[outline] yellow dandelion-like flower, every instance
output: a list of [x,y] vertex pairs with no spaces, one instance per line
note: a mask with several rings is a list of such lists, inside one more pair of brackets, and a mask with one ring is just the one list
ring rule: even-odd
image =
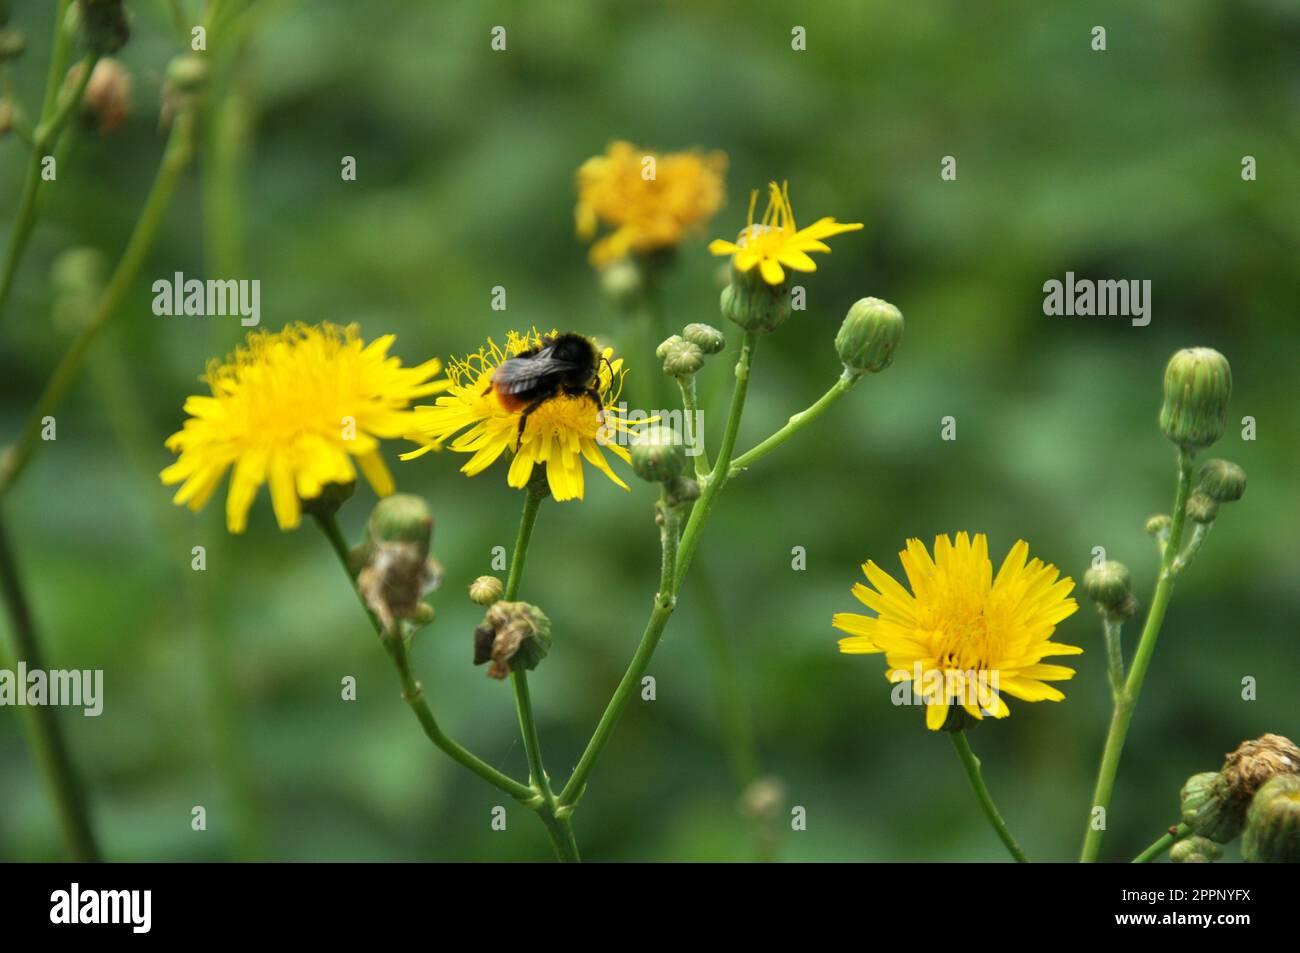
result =
[[295,528],[300,522],[301,502],[317,498],[328,484],[347,484],[357,479],[352,457],[378,496],[391,494],[394,483],[379,451],[379,440],[403,437],[412,427],[411,400],[441,392],[449,386],[445,380],[430,380],[442,370],[437,359],[405,369],[398,358],[387,356],[395,337],[387,334],[365,345],[354,326],[343,328],[326,323],[316,326],[294,324],[278,332],[255,331],[226,361],[211,361],[204,377],[212,396],[188,396],[183,408],[190,418],[165,443],[180,458],[160,473],[163,484],[182,484],[173,500],[197,512],[204,506],[229,468],[234,467],[227,499],[227,526],[231,533],[242,533],[259,486],[269,482],[276,520],[283,531]]
[[781,285],[785,280],[785,268],[803,272],[815,272],[816,264],[808,252],[829,253],[831,249],[821,240],[838,234],[863,229],[862,223],[838,223],[834,217],[824,217],[802,229],[797,228],[788,193],[788,183],[780,185],[773,181],[769,185],[769,201],[761,221],[756,225],[753,218],[759,191],[755,190],[751,194],[746,227],[735,242],[715,238],[707,247],[713,255],[733,255],[733,266],[743,274],[758,266],[763,280],[771,285]]
[[[707,222],[724,202],[725,153],[689,151],[662,154],[640,149],[623,140],[610,143],[605,154],[587,159],[577,172],[578,199],[575,215],[578,236],[585,241],[595,236],[601,222],[613,230],[590,248],[590,260],[597,268],[633,253],[643,254],[677,246],[689,231]],[[653,175],[646,160],[653,159]]]
[[840,651],[847,654],[885,653],[890,682],[911,681],[914,696],[927,704],[926,725],[936,731],[944,725],[951,703],[978,720],[988,713],[1000,719],[1009,713],[1001,693],[1029,702],[1062,700],[1064,694],[1046,682],[1070,679],[1075,670],[1041,661],[1044,657],[1079,654],[1083,649],[1049,641],[1057,624],[1078,610],[1077,601],[1068,597],[1075,583],[1069,578],[1059,578],[1059,569],[1036,558],[1026,563],[1029,545],[1021,539],[1011,548],[995,578],[985,535],[960,532],[954,544],[946,534],[935,538],[933,561],[920,539],[910,539],[899,557],[911,588],[911,593],[871,560],[862,567],[873,588],[858,582],[852,590],[855,597],[876,613],[875,617],[851,613],[835,613],[831,624],[850,636],[839,641]]
[[510,357],[538,347],[556,331],[544,336],[534,328],[525,333],[510,332],[503,348],[490,339],[478,352],[450,362],[447,371],[448,393],[438,398],[434,406],[418,407],[411,437],[423,446],[400,457],[404,460],[416,458],[456,436],[446,445],[450,450],[473,454],[461,469],[468,476],[478,475],[509,450],[514,452],[508,472],[508,485],[517,488],[527,487],[535,467],[544,464],[550,492],[557,502],[584,497],[584,459],[623,489],[630,489],[611,469],[603,448],[630,464],[630,453],[617,442],[618,435],[635,432],[617,405],[625,372],[622,359],[613,359],[610,347],[603,350],[594,386],[601,399],[600,410],[588,396],[557,395],[534,407],[527,416],[521,436],[519,426],[524,406],[505,407],[492,386],[492,373]]

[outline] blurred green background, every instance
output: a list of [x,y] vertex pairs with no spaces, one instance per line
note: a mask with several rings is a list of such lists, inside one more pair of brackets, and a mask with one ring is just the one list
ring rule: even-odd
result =
[[[399,699],[395,677],[319,533],[276,531],[264,490],[240,539],[223,531],[224,488],[199,518],[172,506],[156,475],[205,361],[242,339],[236,318],[155,318],[148,285],[175,272],[261,279],[263,328],[298,321],[358,322],[366,338],[393,331],[404,362],[474,351],[486,336],[533,324],[613,337],[619,325],[573,235],[574,169],[616,137],[659,149],[718,148],[729,154],[728,206],[683,249],[664,289],[670,323],[717,321],[716,264],[703,245],[742,226],[749,188],[786,178],[801,222],[829,214],[867,227],[838,239],[807,281],[809,308],[761,343],[740,442],[749,447],[817,397],[839,373],[831,339],[848,304],[866,294],[896,302],[909,321],[897,361],[723,495],[701,548],[766,773],[784,783],[778,855],[787,860],[1005,860],[944,738],[924,731],[921,710],[892,707],[880,657],[839,657],[830,614],[858,607],[848,592],[869,556],[894,573],[905,537],[983,530],[999,557],[1018,538],[1077,578],[1098,544],[1132,567],[1138,598],[1149,603],[1157,555],[1141,523],[1170,505],[1175,454],[1155,425],[1164,362],[1178,346],[1211,345],[1231,358],[1236,386],[1229,420],[1255,416],[1259,439],[1243,442],[1236,424],[1212,453],[1238,461],[1251,476],[1245,501],[1228,508],[1174,598],[1120,772],[1103,857],[1127,860],[1174,821],[1178,786],[1249,736],[1300,733],[1296,362],[1300,9],[1291,0],[969,5],[944,2],[711,3],[254,1],[239,41],[214,52],[225,94],[141,277],[6,510],[52,667],[104,668],[107,699],[102,718],[59,713],[90,790],[104,852],[113,860],[547,859],[543,828],[512,802],[505,833],[490,829],[490,809],[508,800],[431,748]],[[747,860],[757,852],[725,751],[702,579],[693,574],[652,667],[658,700],[634,701],[590,783],[575,825],[587,859]],[[551,775],[566,778],[636,644],[653,595],[658,554],[650,488],[589,479],[586,501],[544,506],[521,593],[552,615],[556,648],[531,681]],[[0,329],[0,441],[11,439],[73,332],[52,320],[51,265],[64,248],[89,245],[116,261],[158,164],[160,76],[179,47],[165,3],[135,0],[133,38],[119,55],[135,77],[134,114],[115,137],[79,128],[46,201]],[[513,537],[523,496],[506,486],[504,464],[469,481],[450,452],[401,465],[387,452],[402,489],[428,496],[438,517],[435,551],[448,569],[435,625],[416,636],[415,665],[444,727],[495,766],[526,774],[509,688],[469,665],[476,610],[464,588]],[[1076,857],[1110,706],[1099,622],[1086,604],[1057,635],[1087,649],[1062,704],[1012,703],[1012,717],[971,734],[1002,812],[1034,859]],[[62,842],[15,710],[0,710],[0,859],[59,859]],[[1044,317],[1041,284],[1071,270],[1081,277],[1151,279],[1154,320]],[[53,4],[16,5],[30,48],[10,72],[14,94],[30,113],[42,92]],[[700,377],[715,446],[739,333],[728,326],[729,348]],[[0,142],[0,225],[7,236],[27,153],[13,136]],[[341,515],[356,540],[373,497],[362,488]],[[628,355],[633,377],[658,373],[648,353]],[[207,572],[190,572],[191,546],[207,546]],[[492,26],[507,27],[508,53],[489,50]],[[342,156],[357,157],[357,181],[340,181]],[[192,806],[207,807],[208,831],[191,831]],[[1241,180],[1242,156],[1256,156],[1259,181]],[[508,311],[490,310],[494,285],[508,288]],[[789,831],[791,806],[806,808],[807,830]],[[957,417],[957,441],[939,440],[943,416]],[[1240,700],[1243,677],[1258,679],[1258,701]],[[791,51],[792,26],[807,28],[807,51]],[[939,179],[945,155],[957,157],[957,181]],[[806,547],[807,571],[791,570],[791,547]],[[1107,27],[1107,51],[1089,48],[1096,24]],[[346,675],[360,684],[356,702],[339,699]]]

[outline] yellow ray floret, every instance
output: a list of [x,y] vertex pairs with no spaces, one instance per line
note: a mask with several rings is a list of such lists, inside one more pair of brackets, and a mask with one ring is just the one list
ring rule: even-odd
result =
[[1078,610],[1077,602],[1069,596],[1075,584],[1054,566],[1028,557],[1028,543],[1017,540],[994,577],[985,535],[960,532],[954,542],[946,535],[936,536],[933,559],[920,540],[910,538],[900,558],[910,591],[870,560],[862,567],[870,585],[856,584],[852,594],[876,615],[836,613],[831,624],[849,635],[838,642],[842,654],[885,653],[890,682],[910,681],[916,696],[926,705],[926,725],[934,731],[943,726],[953,704],[978,720],[987,714],[1000,718],[1009,714],[1003,694],[1025,701],[1062,700],[1063,692],[1046,683],[1073,678],[1074,669],[1041,661],[1046,657],[1079,654],[1083,649],[1050,641],[1057,624]]
[[618,434],[631,434],[634,428],[624,418],[618,403],[625,371],[622,359],[612,359],[612,349],[606,348],[599,363],[597,390],[601,399],[601,410],[588,397],[560,395],[541,403],[527,417],[522,436],[518,437],[522,408],[505,408],[491,385],[492,373],[509,357],[542,345],[542,336],[535,328],[525,333],[510,332],[503,348],[490,339],[478,352],[450,363],[447,370],[447,393],[432,406],[417,407],[412,437],[423,446],[400,457],[404,460],[416,458],[448,441],[447,449],[472,455],[461,469],[470,477],[482,472],[509,450],[513,453],[507,476],[510,487],[527,487],[536,466],[544,466],[550,492],[557,502],[584,497],[583,459],[625,490],[629,487],[613,472],[603,451],[607,449],[625,462],[630,462],[629,452],[619,442]]
[[181,484],[173,500],[196,511],[205,505],[228,470],[234,467],[227,499],[227,527],[232,534],[244,532],[248,512],[261,485],[269,482],[274,511],[281,530],[294,529],[300,522],[302,501],[316,499],[327,485],[353,483],[357,466],[380,497],[393,492],[393,480],[379,452],[380,440],[402,437],[412,424],[409,402],[447,389],[447,382],[432,380],[442,369],[436,358],[409,369],[387,353],[395,338],[390,334],[365,344],[353,326],[295,324],[275,333],[256,331],[227,360],[211,362],[204,377],[212,396],[189,396],[183,408],[190,418],[165,443],[180,458],[160,473],[163,484]]
[[831,249],[822,240],[839,234],[862,229],[862,223],[839,223],[832,217],[824,217],[803,229],[798,229],[788,194],[788,183],[782,185],[772,182],[769,186],[769,200],[761,221],[755,225],[754,216],[758,194],[756,189],[751,195],[746,227],[735,242],[715,238],[707,247],[713,255],[732,255],[734,268],[744,274],[757,266],[764,281],[775,286],[785,282],[785,268],[803,272],[815,272],[816,264],[808,252],[828,253]]

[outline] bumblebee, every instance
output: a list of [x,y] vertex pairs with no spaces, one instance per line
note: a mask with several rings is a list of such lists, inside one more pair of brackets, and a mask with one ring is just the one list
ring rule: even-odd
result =
[[503,362],[492,374],[488,388],[483,393],[493,390],[504,408],[511,412],[521,411],[515,445],[518,449],[529,416],[548,401],[561,396],[586,397],[594,403],[599,420],[603,412],[598,370],[603,359],[592,341],[583,335],[569,332],[543,337],[539,346],[519,353]]

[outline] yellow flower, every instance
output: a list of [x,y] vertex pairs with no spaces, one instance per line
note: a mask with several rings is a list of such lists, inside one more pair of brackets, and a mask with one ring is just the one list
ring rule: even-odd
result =
[[772,181],[769,185],[769,200],[761,222],[756,225],[753,218],[759,191],[752,191],[746,226],[735,242],[715,238],[707,247],[713,255],[733,255],[733,266],[743,274],[758,266],[763,280],[772,285],[781,285],[785,280],[784,267],[803,272],[814,272],[817,266],[807,252],[831,252],[822,239],[863,228],[862,223],[839,223],[832,217],[824,217],[802,230],[798,229],[788,195],[788,183],[781,186]]
[[1064,694],[1045,682],[1072,678],[1074,669],[1041,662],[1044,657],[1079,654],[1083,649],[1049,641],[1058,623],[1078,610],[1077,602],[1068,596],[1075,584],[1068,577],[1059,579],[1059,569],[1036,558],[1026,563],[1029,547],[1022,539],[1013,546],[994,578],[985,535],[976,533],[973,543],[965,532],[957,533],[955,545],[947,535],[936,536],[933,561],[921,540],[909,539],[900,559],[912,591],[906,589],[870,560],[863,568],[874,589],[858,582],[852,594],[875,613],[875,617],[851,613],[835,613],[831,624],[850,636],[839,641],[840,651],[847,654],[885,653],[890,682],[911,681],[914,696],[927,704],[926,722],[931,731],[943,727],[951,702],[979,720],[987,713],[999,718],[1010,714],[1000,692],[1025,701],[1062,700]]
[[450,363],[447,369],[448,393],[438,398],[434,407],[417,407],[415,425],[410,437],[424,446],[401,456],[403,460],[415,459],[459,433],[447,446],[453,451],[473,454],[461,469],[468,476],[478,475],[509,449],[513,451],[507,483],[514,488],[526,488],[535,466],[544,464],[551,495],[558,501],[584,497],[583,458],[624,490],[629,487],[614,473],[602,451],[603,446],[625,462],[631,462],[628,450],[614,442],[617,434],[634,432],[617,406],[625,372],[622,359],[611,360],[612,349],[606,348],[599,363],[597,388],[603,405],[599,412],[589,397],[559,395],[540,404],[529,416],[519,439],[519,422],[525,408],[507,409],[491,386],[492,372],[511,356],[542,345],[543,337],[535,328],[525,333],[509,332],[504,349],[490,339],[478,352]]
[[412,424],[409,401],[447,389],[446,381],[430,381],[442,368],[437,359],[407,369],[387,353],[395,338],[388,334],[365,345],[354,326],[294,324],[276,333],[256,331],[225,362],[211,361],[204,377],[212,396],[188,396],[183,408],[190,418],[165,443],[180,458],[160,473],[163,484],[182,483],[173,501],[197,511],[204,506],[229,468],[234,467],[227,499],[227,526],[231,533],[242,533],[258,488],[269,481],[274,514],[281,529],[293,529],[300,523],[301,501],[317,498],[328,484],[347,484],[357,478],[351,457],[379,496],[393,492],[393,481],[379,451],[379,439],[403,437]]
[[[591,263],[599,267],[634,253],[642,254],[677,246],[688,231],[710,220],[724,199],[723,178],[728,160],[723,152],[702,153],[697,151],[660,154],[638,148],[623,140],[610,143],[605,154],[587,159],[577,172],[578,199],[575,215],[578,237],[586,241],[595,236],[601,222],[614,230],[595,243],[589,251]],[[647,178],[645,158],[654,159],[653,176]]]

